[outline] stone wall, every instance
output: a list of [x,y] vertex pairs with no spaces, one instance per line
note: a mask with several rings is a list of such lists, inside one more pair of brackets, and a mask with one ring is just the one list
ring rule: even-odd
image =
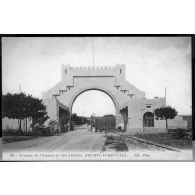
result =
[[188,125],[187,120],[183,120],[183,117],[178,115],[178,116],[175,117],[175,119],[169,120],[168,121],[168,127],[169,129],[182,128],[187,129]]

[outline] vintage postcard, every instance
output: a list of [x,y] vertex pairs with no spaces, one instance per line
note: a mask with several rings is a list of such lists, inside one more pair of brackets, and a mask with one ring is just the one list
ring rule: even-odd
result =
[[2,127],[3,134],[2,141],[2,160],[11,161],[92,161],[135,161],[158,160],[164,161],[173,160],[193,160],[192,141],[192,100],[191,55],[191,36],[89,36],[85,36],[53,36],[49,37],[39,36],[8,36],[2,37]]

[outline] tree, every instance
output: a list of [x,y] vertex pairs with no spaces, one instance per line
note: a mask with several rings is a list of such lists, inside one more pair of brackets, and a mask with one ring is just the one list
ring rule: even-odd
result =
[[104,117],[114,117],[114,115],[112,114],[106,114],[108,115],[104,115]]
[[166,120],[166,129],[168,132],[168,125],[167,120],[170,119],[174,119],[178,112],[177,113],[176,109],[169,106],[165,106],[167,107],[162,107],[155,109],[154,113],[156,121],[157,120]]
[[71,116],[71,122],[72,120],[75,124],[77,118],[77,114],[75,113],[74,112]]
[[21,129],[21,120],[27,117],[28,114],[26,112],[25,100],[26,96],[24,93],[17,94],[13,94],[9,93],[7,95],[3,95],[2,99],[3,101],[3,111],[2,113],[3,117],[7,117],[13,119],[18,119],[19,129],[20,131]]
[[32,118],[32,122],[33,126],[38,121],[35,119],[42,119],[42,121],[44,121],[48,118],[46,110],[46,106],[42,103],[42,100],[35,98],[30,95],[27,96],[27,95],[23,93],[15,94],[8,93],[5,95],[3,95],[2,100],[2,107],[3,107],[2,111],[2,115],[3,117],[7,117],[10,119],[18,119],[19,129],[20,131],[21,129],[21,121],[26,118]]
[[32,120],[32,126],[33,128],[35,124],[38,123],[42,125],[45,121],[49,118],[47,114],[46,107],[43,103],[42,100],[31,96],[32,95],[28,95],[26,98],[25,102],[27,106],[28,110],[27,111],[28,115]]

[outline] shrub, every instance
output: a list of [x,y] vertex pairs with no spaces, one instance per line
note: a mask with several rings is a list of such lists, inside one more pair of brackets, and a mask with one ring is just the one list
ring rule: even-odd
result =
[[59,123],[58,122],[54,120],[50,120],[48,124],[48,128],[49,128],[51,134],[54,135],[59,133],[60,132],[59,128],[60,129]]
[[186,129],[179,128],[175,129],[169,129],[169,131],[168,131],[171,136],[175,138],[182,139],[191,140],[192,138],[192,131],[190,129]]

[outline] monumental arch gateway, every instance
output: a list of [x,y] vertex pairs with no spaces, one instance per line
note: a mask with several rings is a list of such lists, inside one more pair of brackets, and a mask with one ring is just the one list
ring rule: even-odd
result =
[[138,89],[127,81],[125,77],[125,65],[118,65],[111,67],[72,67],[69,65],[62,65],[61,76],[61,81],[59,82],[49,90],[43,93],[43,100],[47,108],[48,114],[50,118],[59,122],[59,114],[60,110],[65,110],[69,112],[70,116],[72,112],[72,107],[75,100],[80,94],[86,91],[91,90],[99,90],[107,94],[112,100],[115,106],[116,115],[116,127],[120,124],[124,124],[125,129],[133,133],[141,132],[147,129],[149,127],[155,130],[155,127],[159,129],[159,126],[163,131],[165,126],[163,122],[155,120],[153,112],[156,107],[160,107],[165,105],[165,98],[146,99],[144,91]]

